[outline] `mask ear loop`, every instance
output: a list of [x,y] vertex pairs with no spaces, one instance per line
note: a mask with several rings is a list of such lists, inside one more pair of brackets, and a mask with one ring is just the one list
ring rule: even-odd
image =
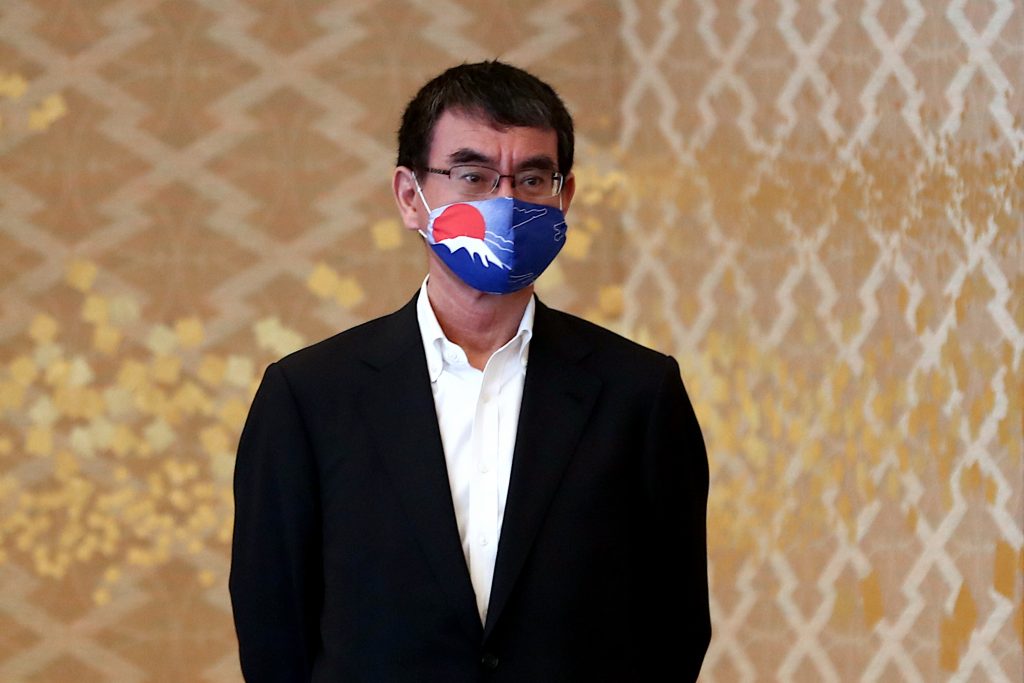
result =
[[[427,202],[419,184],[415,172],[412,172],[412,175],[417,193],[423,204],[427,210],[429,215],[432,211]],[[424,239],[430,240],[429,239],[427,232],[420,228],[418,231]]]

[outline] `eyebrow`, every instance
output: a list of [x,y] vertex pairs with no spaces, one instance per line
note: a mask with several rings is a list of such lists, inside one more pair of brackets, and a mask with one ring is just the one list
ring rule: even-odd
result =
[[495,160],[477,151],[470,148],[460,148],[448,156],[448,161],[453,164],[457,164],[476,163],[493,165]]
[[[451,165],[466,164],[479,164],[493,167],[497,164],[494,159],[476,150],[469,148],[461,148],[448,155],[448,161]],[[519,163],[516,170],[528,169],[547,170],[555,171],[556,165],[554,160],[545,153],[527,158]]]

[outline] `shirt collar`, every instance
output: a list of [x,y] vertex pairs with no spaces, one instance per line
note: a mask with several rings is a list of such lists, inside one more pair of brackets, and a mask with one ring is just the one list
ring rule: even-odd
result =
[[[445,350],[458,353],[464,361],[465,355],[459,346],[447,339],[430,304],[427,292],[428,274],[421,285],[416,304],[417,317],[425,353],[430,381],[435,383],[446,365]],[[524,369],[527,363],[529,346],[532,336],[536,307],[535,298],[531,296],[528,302],[516,334],[494,354],[507,350],[516,358]]]

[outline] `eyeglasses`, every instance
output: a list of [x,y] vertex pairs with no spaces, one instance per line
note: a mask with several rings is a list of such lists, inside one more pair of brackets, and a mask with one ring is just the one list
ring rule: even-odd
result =
[[453,189],[462,196],[486,196],[496,191],[502,178],[512,178],[512,185],[520,196],[532,198],[545,198],[555,196],[561,191],[564,179],[561,173],[537,169],[525,169],[512,174],[501,174],[495,169],[483,166],[471,165],[456,165],[448,169],[426,168],[429,173],[447,176]]

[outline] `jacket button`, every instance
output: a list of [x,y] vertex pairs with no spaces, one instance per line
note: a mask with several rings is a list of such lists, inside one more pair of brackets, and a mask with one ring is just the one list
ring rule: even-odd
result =
[[493,670],[497,668],[499,664],[499,658],[492,653],[485,653],[481,658],[481,664],[484,668],[488,669]]

